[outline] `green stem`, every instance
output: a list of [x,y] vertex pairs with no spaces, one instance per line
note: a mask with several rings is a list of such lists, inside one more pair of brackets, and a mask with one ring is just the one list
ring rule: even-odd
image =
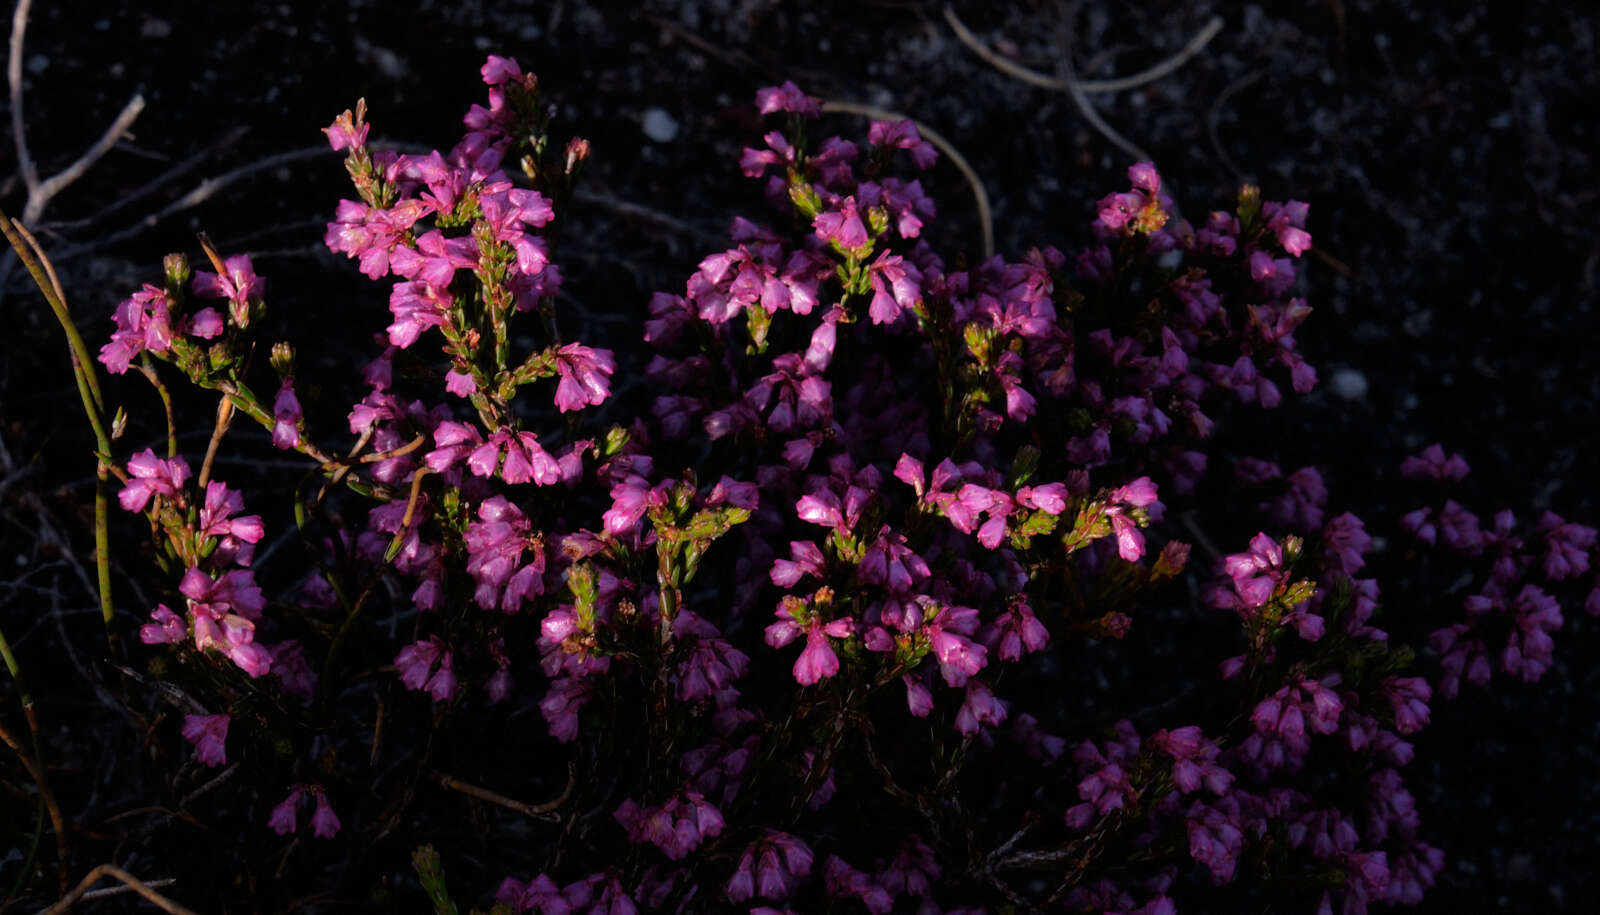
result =
[[0,633],[0,656],[17,686],[20,701],[25,708],[31,707],[34,702],[23,680],[18,663],[3,633]]
[[4,634],[0,632],[0,654],[17,687],[18,697],[30,730],[33,749],[33,760],[29,759],[16,739],[0,726],[0,741],[11,747],[35,781],[39,791],[39,809],[36,815],[35,836],[17,884],[6,898],[11,899],[25,886],[35,860],[47,812],[55,832],[59,861],[59,878],[64,891],[67,878],[68,849],[64,820],[46,779],[41,737],[32,697],[21,675],[20,667]]
[[108,481],[105,466],[102,462],[97,470],[95,501],[95,556],[98,589],[100,593],[101,610],[109,648],[115,658],[118,653],[118,641],[113,627],[114,613],[109,562],[110,553],[107,485]]
[[[74,355],[81,365],[91,365],[92,361],[86,344],[67,311],[65,305],[55,294],[53,286],[41,264],[4,211],[0,209],[0,229],[43,294],[66,334]],[[96,379],[90,372],[87,381],[95,403],[104,402]]]
[[155,368],[151,363],[147,353],[140,353],[140,370],[155,388],[163,404],[168,433],[168,460],[178,456],[178,448],[173,405],[170,393],[160,379]]
[[[74,377],[86,415],[94,431],[99,455],[110,456],[111,440],[105,429],[103,398],[87,346],[56,290],[50,275],[22,234],[5,213],[0,209],[0,229],[40,290],[68,339]],[[114,612],[110,583],[105,457],[101,457],[97,469],[95,525],[97,574],[101,606],[108,644],[115,651],[116,640],[112,627]]]

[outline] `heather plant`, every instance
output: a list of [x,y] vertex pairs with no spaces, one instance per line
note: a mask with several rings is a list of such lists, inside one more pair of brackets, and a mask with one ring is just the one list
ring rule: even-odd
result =
[[[1555,516],[1478,515],[1447,496],[1469,471],[1465,459],[1433,445],[1400,468],[1422,500],[1381,541],[1323,472],[1240,452],[1223,433],[1243,415],[1277,410],[1318,381],[1294,340],[1312,308],[1294,294],[1309,208],[1244,187],[1231,209],[1185,220],[1149,161],[1093,207],[1089,244],[1073,256],[1049,246],[979,261],[934,250],[923,235],[939,212],[921,177],[939,158],[911,121],[875,121],[862,142],[813,134],[822,105],[789,82],[755,94],[773,129],[738,162],[769,208],[731,223],[728,247],[703,258],[680,290],[656,292],[635,338],[573,340],[555,243],[589,144],[555,139],[536,78],[496,56],[481,68],[490,92],[450,151],[418,155],[375,147],[362,103],[325,128],[356,193],[338,204],[325,243],[386,290],[389,316],[360,372],[362,396],[351,405],[302,373],[314,339],[261,340],[267,287],[248,259],[201,243],[210,271],[172,254],[161,278],[124,300],[96,360],[61,307],[105,479],[123,511],[147,521],[151,592],[125,674],[132,690],[181,709],[152,739],[186,742],[200,766],[240,768],[216,793],[216,815],[314,884],[338,848],[409,842],[417,879],[437,912],[455,911],[443,870],[473,868],[469,896],[499,912],[1056,910],[1157,913],[1240,903],[1347,912],[1418,902],[1443,864],[1405,777],[1436,702],[1505,677],[1535,682],[1552,664],[1552,635],[1590,581],[1595,529]],[[128,421],[100,391],[95,362],[118,375],[138,370],[169,404],[172,378],[220,395],[214,435],[198,465],[181,451],[170,407],[164,444],[119,447]],[[240,413],[307,468],[289,492],[256,491],[216,479],[216,454]],[[308,560],[303,575],[267,586],[255,574],[265,510],[291,518]],[[1129,658],[1160,640],[1202,657],[1203,683],[1158,678],[1162,664]],[[624,397],[612,382],[644,378]]]

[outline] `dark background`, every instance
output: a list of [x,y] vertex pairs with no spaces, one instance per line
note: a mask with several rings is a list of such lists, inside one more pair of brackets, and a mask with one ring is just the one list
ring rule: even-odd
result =
[[[1126,157],[1082,120],[1068,95],[1023,84],[993,69],[957,41],[938,4],[656,0],[626,11],[603,4],[448,2],[244,3],[36,4],[24,54],[28,141],[44,175],[61,169],[97,138],[135,91],[148,103],[127,140],[52,202],[36,232],[55,260],[93,348],[104,339],[112,306],[159,271],[159,257],[207,230],[224,252],[250,251],[281,321],[358,344],[384,317],[382,292],[321,247],[322,228],[347,186],[318,129],[364,95],[377,139],[447,149],[459,136],[459,115],[484,95],[476,72],[486,52],[515,56],[559,105],[556,133],[587,136],[595,149],[561,252],[572,301],[587,320],[624,325],[640,320],[651,290],[676,290],[737,212],[764,214],[756,186],[737,175],[738,149],[758,141],[753,91],[788,77],[814,95],[895,108],[943,132],[973,164],[992,198],[999,251],[1017,257],[1031,245],[1081,243],[1097,197],[1125,187]],[[1012,59],[1051,74],[1067,52],[1083,80],[1135,72],[1174,53],[1216,15],[1224,30],[1176,74],[1132,91],[1093,97],[1101,117],[1155,158],[1170,191],[1191,219],[1230,203],[1240,181],[1260,183],[1266,198],[1308,200],[1317,255],[1303,260],[1304,295],[1316,310],[1299,338],[1325,387],[1280,408],[1282,466],[1319,465],[1329,480],[1333,502],[1406,510],[1421,503],[1395,480],[1399,459],[1436,440],[1468,457],[1472,507],[1597,521],[1593,462],[1600,440],[1595,279],[1600,269],[1594,127],[1581,102],[1600,98],[1595,22],[1556,2],[1410,4],[1333,0],[1265,6],[1212,3],[956,4],[965,24]],[[1439,704],[1407,775],[1424,816],[1423,837],[1451,856],[1428,911],[1583,911],[1595,888],[1589,865],[1600,858],[1596,789],[1596,623],[1571,607],[1552,674],[1536,686],[1504,685]],[[92,466],[63,347],[45,306],[15,274],[0,305],[0,432],[15,468],[0,484],[0,620],[32,677],[68,784],[104,767],[83,748],[96,703],[71,673],[66,641],[96,639],[96,611],[69,558],[88,556]],[[938,245],[976,249],[977,222],[961,176],[942,163],[927,182],[940,204]],[[1361,374],[1365,395],[1336,398],[1325,383],[1341,368]],[[7,213],[19,217],[26,193],[11,176],[0,188]],[[113,383],[112,399],[150,410],[149,391]],[[650,108],[672,119],[672,137],[642,130]],[[865,125],[837,115],[826,126],[850,136]],[[209,416],[184,429],[203,447]],[[16,172],[9,139],[0,155],[4,175]]]

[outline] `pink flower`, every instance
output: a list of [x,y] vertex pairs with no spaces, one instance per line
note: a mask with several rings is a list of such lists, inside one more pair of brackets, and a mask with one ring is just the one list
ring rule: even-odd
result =
[[1298,258],[1311,247],[1311,236],[1304,229],[1309,208],[1308,204],[1298,201],[1280,203],[1268,201],[1262,204],[1261,214],[1264,219],[1267,230],[1273,232],[1287,253]]
[[1186,822],[1190,854],[1195,861],[1206,866],[1210,871],[1213,882],[1220,885],[1232,880],[1243,846],[1244,834],[1241,827],[1237,802],[1230,805],[1223,804],[1221,809],[1197,801],[1186,814]]
[[1596,529],[1590,526],[1566,522],[1553,512],[1545,511],[1538,523],[1543,533],[1547,549],[1543,562],[1544,572],[1550,580],[1557,581],[1585,574],[1590,569],[1589,550],[1596,544],[1597,534]]
[[287,797],[273,808],[269,817],[268,826],[280,836],[291,834],[297,830],[297,806],[300,798],[304,792],[303,787],[297,786],[292,789]]
[[1003,723],[1007,715],[1006,704],[994,696],[991,688],[981,680],[974,679],[967,683],[965,700],[956,717],[955,726],[958,732],[968,735],[975,734],[985,726],[996,727]]
[[908,711],[915,717],[923,718],[928,716],[933,707],[933,696],[931,690],[917,678],[910,674],[906,674],[901,678],[906,688]]
[[141,641],[145,644],[171,644],[184,642],[189,636],[188,628],[184,621],[163,604],[159,604],[151,615],[153,622],[142,626],[140,630]]
[[211,715],[197,715],[191,714],[185,716],[182,734],[195,748],[198,760],[205,765],[213,767],[221,765],[225,762],[225,740],[231,718],[227,714]]
[[858,899],[868,911],[876,915],[886,915],[894,908],[894,896],[869,875],[853,867],[837,856],[829,856],[824,865],[824,879],[829,895],[835,899]]
[[299,427],[303,420],[303,411],[294,390],[294,380],[292,376],[285,376],[274,401],[274,424],[272,438],[274,446],[280,449],[289,449],[297,447],[301,441]]
[[609,395],[609,379],[615,369],[615,360],[610,350],[595,350],[577,343],[569,343],[556,350],[554,358],[559,380],[554,402],[561,412],[580,409],[587,405],[601,405]]
[[781,602],[777,611],[778,621],[771,624],[765,629],[765,640],[771,647],[778,648],[786,645],[802,634],[806,636],[806,645],[794,664],[792,672],[797,682],[803,685],[811,685],[837,673],[839,664],[828,638],[847,638],[854,630],[854,620],[848,616],[825,623],[806,609],[803,602],[790,596]]
[[931,144],[921,138],[914,123],[908,119],[898,121],[873,121],[869,127],[868,134],[868,142],[874,145],[891,149],[905,149],[909,151],[914,164],[921,169],[931,168],[937,159],[937,152]]
[[1459,481],[1465,478],[1470,468],[1459,452],[1446,456],[1441,444],[1435,443],[1425,448],[1419,455],[1406,458],[1401,464],[1401,475],[1409,479],[1424,479],[1428,478]]
[[576,738],[579,727],[579,713],[588,700],[592,687],[583,677],[567,676],[554,681],[545,697],[540,701],[540,710],[548,725],[551,736],[560,742],[567,743]]
[[524,77],[516,59],[490,54],[480,69],[480,73],[484,82],[491,86],[498,86],[508,82],[519,81]]
[[806,646],[794,664],[793,674],[797,682],[803,685],[810,685],[836,674],[839,668],[839,662],[820,626],[809,628],[806,634]]
[[249,308],[260,301],[264,290],[264,281],[254,272],[249,255],[236,255],[225,260],[223,265],[226,272],[222,274],[200,271],[194,272],[191,287],[194,294],[201,297],[227,299],[230,303],[230,312],[236,325],[245,326],[249,320]]
[[837,200],[827,209],[817,215],[814,220],[815,235],[822,239],[833,243],[843,250],[848,251],[862,248],[871,240],[866,227],[857,211],[857,205],[854,197],[845,197]]
[[1018,490],[1016,495],[1017,503],[1023,507],[1042,511],[1052,515],[1059,515],[1065,510],[1067,491],[1062,483],[1049,483],[1034,487],[1024,486]]
[[816,492],[801,497],[796,504],[797,515],[802,520],[810,523],[833,528],[837,531],[847,532],[838,494],[826,489],[820,489]]
[[905,310],[910,310],[921,302],[921,273],[916,267],[899,256],[884,252],[868,267],[873,295],[869,307],[869,316],[874,324],[892,323]]
[[1225,795],[1235,776],[1215,762],[1221,752],[1215,743],[1205,738],[1199,727],[1189,726],[1170,731],[1160,730],[1150,737],[1151,744],[1174,759],[1173,774],[1174,783],[1183,794],[1191,793],[1203,787],[1219,796]]
[[427,466],[436,473],[442,473],[480,448],[484,443],[482,435],[476,425],[447,420],[439,423],[432,432],[435,448],[423,458]]
[[782,111],[797,114],[807,118],[815,118],[821,114],[821,99],[806,96],[793,81],[786,81],[778,86],[759,89],[756,94],[756,105],[761,114],[770,114]]
[[814,858],[809,847],[801,839],[769,829],[764,836],[746,848],[740,859],[734,875],[726,889],[731,900],[741,902],[757,895],[772,900],[782,900],[791,894],[799,878],[809,875]]
[[1429,717],[1428,703],[1432,694],[1432,689],[1424,679],[1419,677],[1391,678],[1384,681],[1384,691],[1392,706],[1395,720],[1395,730],[1401,734],[1410,734],[1418,731],[1428,723]]
[[1119,512],[1108,514],[1117,543],[1119,556],[1126,561],[1135,563],[1144,553],[1145,541],[1135,522],[1126,515]]
[[613,506],[603,514],[602,519],[606,531],[614,536],[621,537],[633,530],[649,509],[656,496],[647,480],[639,476],[630,474],[613,485],[609,493]]
[[132,478],[118,494],[119,502],[124,509],[133,512],[142,512],[154,495],[175,496],[191,474],[188,464],[180,457],[165,459],[157,458],[152,449],[147,449],[129,458],[127,469]]
[[397,282],[391,291],[389,307],[395,320],[387,327],[388,342],[401,349],[410,348],[427,328],[444,325],[448,310],[453,306],[453,299],[445,288],[421,281]]
[[942,676],[950,686],[961,687],[987,663],[987,650],[969,637],[976,631],[978,624],[978,610],[964,607],[944,606],[923,625],[923,631],[928,639],[931,651],[938,662]]
[[506,483],[517,484],[532,481],[539,485],[552,485],[561,481],[562,475],[559,463],[540,444],[534,433],[523,431],[501,437],[499,433],[490,441],[503,440],[505,444],[504,460],[500,468],[501,477]]
[[320,838],[329,839],[334,838],[341,828],[341,824],[328,801],[325,790],[320,786],[316,786],[312,789],[316,799],[316,804],[312,819],[312,823],[314,835]]
[[455,694],[457,682],[453,669],[453,653],[446,650],[440,653],[438,668],[423,687],[436,702],[447,702]]
[[[260,515],[236,516],[244,507],[242,494],[229,488],[220,481],[213,480],[207,483],[204,504],[199,512],[198,529],[203,536],[233,539],[251,544],[259,542],[265,534]],[[228,552],[229,556],[237,557],[244,554],[243,548],[235,545]],[[249,558],[236,558],[232,560],[241,565],[249,565]],[[230,545],[225,543],[219,549]]]
[[1216,607],[1234,609],[1247,618],[1254,616],[1254,611],[1268,602],[1286,576],[1282,570],[1284,557],[1282,546],[1264,533],[1259,533],[1251,540],[1249,552],[1226,556],[1223,569],[1231,580],[1231,594],[1226,590],[1214,590],[1207,601]]
[[357,126],[352,111],[346,110],[336,118],[332,124],[322,129],[334,151],[338,151],[348,148],[355,150],[365,146],[370,126],[364,122]]
[[997,620],[986,640],[989,648],[996,651],[1001,660],[1020,660],[1024,655],[1042,650],[1048,644],[1049,632],[1033,613],[1025,599],[1019,596],[1011,599],[1008,609]]
[[[517,507],[502,496],[495,496],[479,504],[478,520],[468,524],[463,540],[468,553],[467,570],[477,582],[474,598],[480,607],[511,613],[518,611],[526,599],[544,593],[545,554],[531,535],[532,525]],[[532,551],[531,561],[523,564],[523,553]]]
[[[857,571],[862,581],[882,585],[895,594],[906,594],[930,577],[931,571],[926,561],[908,546],[905,536],[884,525],[880,530],[878,538],[869,546]],[[820,552],[818,553],[818,567],[820,572]]]
[[825,577],[824,557],[821,550],[816,544],[809,541],[794,541],[790,543],[791,559],[775,559],[769,576],[774,585],[785,588],[793,586],[804,576],[809,574],[821,582]]
[[1365,565],[1364,553],[1371,549],[1372,539],[1365,531],[1363,521],[1353,514],[1346,512],[1330,520],[1323,529],[1324,555],[1330,567],[1352,576]]
[[394,662],[402,683],[410,690],[421,690],[428,681],[431,672],[443,649],[442,643],[435,637],[431,637],[427,640],[415,642],[401,649]]

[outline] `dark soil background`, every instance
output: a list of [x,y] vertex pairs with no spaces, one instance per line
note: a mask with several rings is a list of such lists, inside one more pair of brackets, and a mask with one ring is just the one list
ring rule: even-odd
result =
[[[459,116],[484,94],[476,72],[486,52],[515,56],[560,107],[557,133],[587,136],[595,149],[559,255],[577,313],[632,336],[652,289],[676,290],[737,212],[765,216],[757,185],[738,176],[738,149],[758,142],[753,91],[788,77],[814,95],[898,109],[944,133],[972,163],[992,197],[998,250],[1017,257],[1031,245],[1080,243],[1098,196],[1125,188],[1128,159],[1083,120],[1068,95],[1024,84],[995,70],[958,42],[939,5],[885,0],[793,5],[767,0],[653,0],[640,4],[437,2],[213,3],[155,1],[136,4],[36,3],[23,57],[28,142],[45,175],[62,169],[94,141],[135,91],[148,103],[128,138],[51,203],[35,230],[55,259],[91,347],[103,342],[114,303],[159,273],[159,258],[207,230],[223,252],[251,252],[276,314],[309,345],[319,336],[356,346],[384,322],[384,292],[321,247],[322,227],[346,189],[342,167],[317,130],[364,95],[377,139],[446,148],[460,136]],[[1405,4],[1360,0],[1271,5],[1095,2],[955,5],[965,24],[1014,61],[1053,74],[1068,52],[1082,80],[1132,73],[1175,53],[1215,15],[1225,22],[1217,39],[1173,75],[1133,91],[1093,97],[1100,116],[1152,156],[1188,217],[1230,205],[1240,182],[1260,183],[1265,198],[1308,200],[1318,256],[1304,260],[1304,294],[1316,311],[1299,337],[1324,386],[1280,408],[1278,454],[1285,469],[1315,462],[1329,479],[1333,502],[1405,511],[1421,502],[1396,484],[1399,460],[1436,440],[1469,458],[1471,506],[1600,521],[1594,465],[1600,442],[1596,276],[1600,272],[1595,123],[1582,99],[1600,100],[1596,21],[1555,0]],[[63,803],[85,814],[74,876],[107,859],[146,865],[125,823],[102,824],[138,796],[115,778],[110,751],[140,753],[140,735],[104,736],[127,725],[104,711],[87,682],[99,630],[94,596],[76,569],[89,559],[93,468],[63,345],[44,305],[16,270],[0,304],[0,443],[0,622],[32,678]],[[1504,685],[1438,705],[1407,776],[1422,809],[1424,838],[1450,855],[1427,911],[1591,911],[1600,841],[1597,775],[1600,626],[1577,610],[1558,638],[1558,667],[1537,686]],[[928,183],[941,204],[939,246],[975,249],[979,225],[960,174],[941,163]],[[112,399],[149,412],[155,402],[133,377],[111,386]],[[19,179],[1,177],[0,200],[18,218],[26,196]],[[193,413],[185,443],[203,450],[210,414]],[[125,589],[117,597],[130,625],[148,609]],[[863,121],[829,115],[826,128],[858,136]],[[1340,398],[1329,383],[1339,372],[1366,391]],[[2,720],[21,729],[8,681]],[[8,137],[0,171],[16,172]]]

